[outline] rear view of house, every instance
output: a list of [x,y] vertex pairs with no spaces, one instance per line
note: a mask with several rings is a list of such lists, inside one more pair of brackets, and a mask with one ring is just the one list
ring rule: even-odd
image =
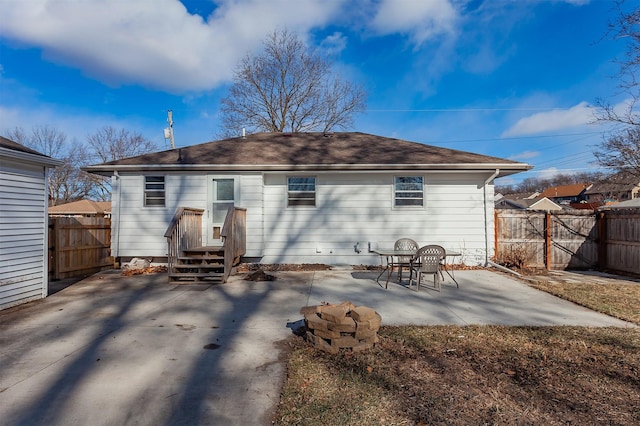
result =
[[60,164],[60,162],[0,136],[0,309],[37,299],[46,297],[48,288],[47,276],[48,272],[47,218],[48,192],[46,180],[47,170]]
[[203,245],[212,246],[220,244],[225,215],[230,206],[242,207],[246,214],[246,245],[245,260],[266,263],[320,263],[336,265],[378,264],[380,259],[370,250],[393,246],[395,239],[408,236],[421,244],[437,244],[463,253],[463,261],[472,264],[485,263],[493,250],[493,179],[531,169],[529,165],[504,159],[357,132],[340,133],[260,133],[159,152],[88,167],[88,171],[112,177],[112,254],[122,260],[143,256],[159,263],[167,258],[167,245],[164,235],[176,211],[181,208],[193,209],[203,216],[200,234]]

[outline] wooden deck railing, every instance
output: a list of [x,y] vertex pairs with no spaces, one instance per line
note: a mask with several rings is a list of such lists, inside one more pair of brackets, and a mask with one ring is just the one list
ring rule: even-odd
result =
[[167,258],[169,274],[175,271],[173,269],[177,258],[183,250],[202,246],[202,217],[204,210],[194,208],[183,207],[178,208],[164,236],[167,238],[168,248]]
[[221,233],[224,244],[224,273],[223,282],[225,282],[229,276],[233,267],[240,259],[240,257],[246,253],[246,209],[237,207],[229,207]]

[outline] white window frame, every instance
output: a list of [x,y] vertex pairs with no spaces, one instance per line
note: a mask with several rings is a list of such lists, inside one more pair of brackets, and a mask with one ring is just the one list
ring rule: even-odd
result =
[[[317,208],[317,176],[305,175],[292,175],[286,177],[286,208]],[[313,190],[306,190],[295,191],[290,190],[291,179],[313,179]],[[312,200],[314,204],[300,203],[301,204],[293,203],[292,205],[292,200],[303,201],[308,200]],[[292,195],[299,195],[305,193],[312,193],[314,197],[292,197]]]
[[[424,176],[418,175],[396,175],[393,179],[393,209],[421,209],[425,208],[425,181]],[[402,179],[405,178],[420,179],[420,189],[410,189],[398,190],[398,184],[403,182],[398,182],[398,179]],[[398,204],[398,200],[420,200],[420,204]],[[420,197],[410,197],[406,196],[402,197],[397,196],[400,194],[408,195],[409,194],[420,194]],[[410,184],[412,183],[408,182],[406,183]]]
[[[143,178],[143,208],[166,208],[166,176],[162,175],[144,175]],[[148,204],[147,201],[149,199],[157,200],[162,199],[162,204]],[[149,182],[146,180],[150,178],[161,179],[163,181],[153,181]],[[151,197],[148,195],[155,192],[159,194]],[[159,187],[150,187],[147,185],[156,185]],[[162,196],[160,197],[159,193],[162,193]]]

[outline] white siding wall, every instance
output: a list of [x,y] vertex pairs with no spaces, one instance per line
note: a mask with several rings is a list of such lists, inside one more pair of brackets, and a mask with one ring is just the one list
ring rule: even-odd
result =
[[[391,248],[396,239],[403,237],[413,238],[421,245],[433,243],[464,253],[462,259],[466,264],[484,264],[488,236],[491,257],[493,248],[493,185],[488,186],[486,201],[483,185],[489,174],[474,173],[433,173],[423,174],[425,186],[425,206],[421,208],[393,208],[394,176],[415,175],[408,173],[317,173],[317,208],[286,208],[286,177],[300,174],[269,173],[264,175],[250,174],[239,177],[240,188],[237,206],[247,208],[247,257],[261,257],[263,263],[379,264],[380,260],[377,255],[367,252],[368,242],[372,242],[372,248]],[[143,208],[143,175],[121,175],[118,181],[119,190],[113,193],[113,243],[114,257],[165,257],[167,248],[164,233],[177,207],[191,207],[205,209],[203,220],[203,242],[208,228],[208,175],[204,173],[199,175],[166,174],[166,192],[167,206],[163,208]],[[358,242],[361,253],[355,253],[354,246]],[[489,224],[488,234],[485,225],[485,213]]]
[[[265,242],[263,263],[377,264],[380,260],[376,255],[367,252],[369,241],[373,248],[392,248],[396,239],[403,237],[413,238],[421,245],[434,243],[463,253],[463,261],[468,264],[484,263],[486,250],[485,205],[483,184],[488,175],[476,174],[424,174],[425,192],[425,208],[393,208],[393,176],[410,175],[408,173],[386,174],[317,174],[317,208],[286,208],[286,174],[270,174],[265,177]],[[493,191],[492,186],[488,192],[489,220],[493,222]],[[356,253],[354,246],[357,242],[362,252]],[[493,227],[489,231],[489,238],[493,239]]]
[[47,266],[45,254],[47,238],[46,208],[47,202],[44,167],[20,163],[14,160],[5,161],[3,157],[0,161],[0,309],[47,296]]
[[[139,257],[150,258],[167,256],[167,243],[164,235],[175,212],[180,207],[188,207],[204,209],[203,224],[203,244],[206,240],[205,232],[209,231],[208,220],[208,174],[195,174],[165,174],[166,207],[143,207],[144,176],[121,174],[112,198],[113,219],[112,224],[112,245],[113,255],[117,257]],[[260,256],[262,248],[262,178],[260,174],[242,176],[228,175],[237,178],[240,185],[239,198],[236,202],[237,206],[247,208],[247,224],[248,256]],[[160,174],[149,174],[156,176]]]
[[242,177],[241,182],[239,207],[243,207],[247,209],[247,248],[246,257],[258,257],[262,256],[264,248],[264,229],[263,204],[263,176],[259,174],[254,175],[246,175]]

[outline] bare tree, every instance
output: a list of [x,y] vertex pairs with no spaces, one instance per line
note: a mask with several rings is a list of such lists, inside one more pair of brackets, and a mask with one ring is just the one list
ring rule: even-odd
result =
[[640,126],[633,126],[619,131],[605,139],[601,144],[599,150],[594,152],[594,154],[599,164],[610,169],[628,173],[633,176],[640,178]]
[[628,9],[624,1],[616,1],[615,6],[617,13],[617,19],[609,25],[609,35],[616,39],[624,40],[626,44],[625,56],[622,60],[618,60],[619,66],[618,86],[620,93],[627,97],[623,106],[615,106],[603,100],[597,100],[596,121],[612,124],[610,132],[604,136],[603,140],[594,152],[597,163],[609,169],[627,173],[640,178],[640,111],[637,106],[640,99],[640,35],[640,7],[634,5],[633,9]]
[[84,145],[76,141],[69,142],[65,133],[51,126],[35,126],[29,134],[21,128],[17,127],[7,132],[7,137],[23,145],[56,159],[61,160],[63,164],[48,172],[48,186],[51,205],[66,203],[86,198],[104,201],[109,201],[111,189],[110,179],[82,171],[81,167],[94,163],[111,161],[155,151],[156,147],[153,143],[137,133],[131,133],[124,129],[117,130],[107,125],[86,138],[88,143]]
[[48,187],[51,205],[55,205],[79,200],[88,196],[92,185],[90,176],[79,169],[85,164],[80,153],[84,148],[75,141],[68,143],[66,134],[54,127],[46,126],[35,126],[29,134],[21,128],[17,127],[7,132],[7,136],[14,141],[48,156],[62,161],[61,165],[51,170],[48,174]]
[[241,61],[236,71],[228,96],[221,101],[221,131],[226,136],[237,135],[242,127],[251,132],[259,131],[276,132],[330,131],[334,129],[345,129],[352,126],[354,114],[365,110],[366,95],[363,89],[357,85],[343,80],[333,73],[332,64],[328,59],[316,52],[311,51],[297,35],[286,30],[275,31],[267,37],[264,43],[262,52],[254,56],[245,56]]
[[111,126],[104,126],[92,134],[87,137],[88,147],[93,158],[103,162],[107,162],[135,156],[155,151],[157,147],[154,143],[147,139],[139,133],[132,133],[125,129],[117,129]]
[[626,50],[623,58],[616,60],[619,65],[618,86],[620,93],[628,97],[627,101],[624,106],[617,107],[602,99],[597,100],[597,120],[624,126],[640,126],[640,112],[636,106],[640,100],[640,77],[638,73],[640,69],[640,6],[629,11],[624,0],[613,3],[617,16],[616,20],[610,23],[608,34],[613,40],[622,40],[626,42]]
[[[87,146],[88,150],[81,152],[84,157],[85,164],[89,164],[95,162],[105,162],[114,161],[147,153],[157,150],[157,146],[151,141],[147,139],[140,133],[132,133],[123,128],[117,129],[111,126],[104,126],[92,134],[87,137]],[[90,196],[95,199],[109,201],[111,193],[111,182],[109,178],[92,174],[88,174],[92,184],[90,192]]]
[[587,172],[571,174],[567,174],[561,173],[549,178],[540,178],[532,177],[526,178],[517,184],[507,185],[496,185],[495,191],[503,194],[526,193],[541,192],[550,187],[577,184],[595,183],[605,180],[610,176],[597,171],[595,172]]

